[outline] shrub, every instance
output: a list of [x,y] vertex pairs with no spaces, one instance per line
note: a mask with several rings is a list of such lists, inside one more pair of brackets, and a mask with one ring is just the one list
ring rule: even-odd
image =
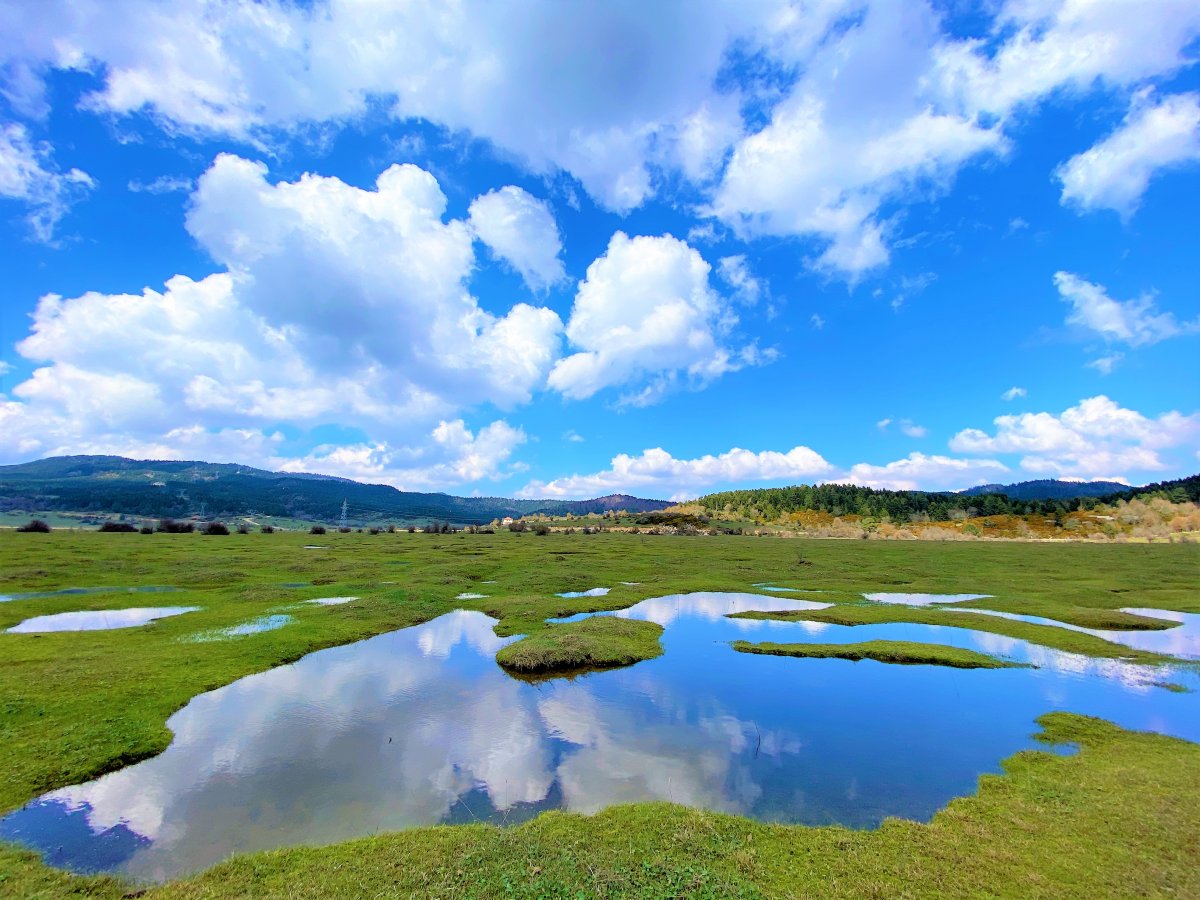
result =
[[372,535],[377,535],[381,533],[381,529],[377,527],[370,527],[367,532]]
[[514,521],[508,527],[509,532],[521,533],[526,531],[528,526],[522,521]]
[[326,534],[326,527],[319,525],[315,525],[310,528],[310,534],[317,535],[322,535]]
[[534,533],[537,535],[544,535],[548,534],[550,530],[549,526],[542,522],[538,522],[534,527]]
[[203,529],[202,534],[207,535],[229,535],[230,531],[226,525],[220,522],[213,521],[208,523]]
[[148,525],[143,525],[140,529],[140,533],[144,535],[154,534],[154,528]]
[[343,526],[338,529],[339,533],[349,533],[353,530],[347,526]]
[[195,529],[194,523],[190,522],[181,522],[168,518],[160,520],[157,530],[164,533],[192,533]]
[[389,524],[387,527],[387,533],[392,534],[396,533],[396,526],[393,524]]
[[106,521],[99,527],[98,531],[104,533],[134,533],[138,530],[131,523]]
[[236,530],[238,534],[245,535],[250,533],[250,529],[248,525],[244,522],[238,524]]
[[415,533],[417,529],[415,525],[409,524],[406,529],[409,534]]
[[36,519],[16,529],[18,532],[27,533],[50,533],[51,529],[49,525],[43,520]]
[[264,534],[272,534],[275,532],[275,528],[268,524],[261,526],[260,531]]

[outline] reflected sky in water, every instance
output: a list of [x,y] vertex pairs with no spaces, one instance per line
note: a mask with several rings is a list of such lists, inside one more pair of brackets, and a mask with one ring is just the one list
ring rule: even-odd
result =
[[198,610],[195,606],[159,607],[69,612],[33,617],[7,629],[7,633],[36,633],[111,630],[143,626],[158,619],[171,617]]
[[1044,617],[969,608],[957,611],[976,613],[1032,623],[1053,626],[1090,634],[1127,647],[1189,659],[1200,660],[1200,615],[1171,611],[1136,608],[1125,608],[1124,612],[1181,623],[1177,626],[1161,630],[1107,630],[1088,628]]
[[[1011,639],[955,628],[913,625],[859,626],[727,620],[727,613],[745,609],[825,606],[798,599],[737,594],[695,594],[650,599],[615,614],[663,623],[665,655],[629,668],[533,684],[509,678],[493,657],[511,638],[497,638],[484,614],[459,610],[422,625],[321,652],[197,697],[167,722],[176,737],[164,754],[89,783],[52,792],[0,821],[0,836],[35,847],[53,864],[83,871],[110,870],[153,881],[204,867],[237,852],[300,844],[323,844],[377,832],[446,821],[516,822],[548,807],[591,813],[615,803],[659,799],[777,821],[874,827],[889,814],[925,820],[953,797],[973,792],[979,773],[995,772],[1002,757],[1033,745],[1034,718],[1054,708],[1099,715],[1124,725],[1200,739],[1200,694],[1176,694],[1152,685],[1165,678],[1200,688],[1195,671],[1170,672],[1051,651]],[[737,654],[727,644],[733,639],[846,642],[886,638],[942,642],[1031,661],[1041,669],[963,670]]]

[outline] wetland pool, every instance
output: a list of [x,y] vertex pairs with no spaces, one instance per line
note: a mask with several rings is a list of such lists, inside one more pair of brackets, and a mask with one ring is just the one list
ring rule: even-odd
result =
[[[0,820],[0,837],[38,850],[48,863],[77,871],[109,871],[155,882],[214,864],[233,853],[295,845],[318,845],[416,825],[484,821],[511,825],[552,807],[590,813],[620,802],[664,800],[772,821],[874,828],[888,815],[926,821],[952,798],[974,792],[978,777],[1018,750],[1037,747],[1035,717],[1056,709],[1100,716],[1125,726],[1200,740],[1200,676],[1188,666],[1159,669],[1053,651],[1009,638],[959,628],[919,625],[856,626],[727,619],[726,613],[749,609],[816,608],[827,605],[773,595],[701,593],[654,598],[610,614],[662,623],[664,655],[627,668],[532,683],[511,678],[495,663],[495,651],[516,638],[497,638],[486,614],[460,610],[419,625],[316,653],[197,696],[168,720],[174,739],[163,754],[89,782],[50,792]],[[736,653],[730,640],[829,643],[892,639],[952,644],[1042,666],[1036,669],[963,670],[825,659],[794,659]],[[1177,693],[1154,686],[1157,680],[1178,682],[1194,692]]]

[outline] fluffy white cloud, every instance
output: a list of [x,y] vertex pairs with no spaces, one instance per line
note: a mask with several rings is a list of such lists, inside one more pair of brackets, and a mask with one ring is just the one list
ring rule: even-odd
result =
[[0,126],[0,196],[23,202],[29,209],[27,222],[35,238],[44,242],[51,241],[55,227],[71,205],[96,186],[93,179],[79,168],[73,168],[64,173],[54,165],[51,148],[46,144],[33,142],[24,126],[16,122]]
[[492,477],[496,466],[525,436],[501,421],[472,436],[459,419],[428,430],[460,409],[488,403],[506,407],[525,402],[542,385],[560,347],[561,320],[552,311],[519,303],[500,318],[483,311],[464,286],[475,262],[471,232],[463,222],[444,220],[445,199],[432,175],[412,166],[393,166],[380,175],[375,190],[362,190],[331,178],[305,176],[292,183],[269,184],[263,165],[222,155],[199,181],[188,215],[188,228],[201,245],[228,269],[197,281],[176,275],[161,292],[148,289],[139,295],[89,293],[70,299],[48,295],[39,302],[29,335],[16,347],[39,366],[3,406],[0,455],[13,459],[67,452],[116,452],[173,457],[184,449],[222,454],[239,444],[243,461],[275,466],[273,423],[354,425],[371,436],[371,444],[323,454],[321,461],[341,471],[387,472],[413,483],[452,484]]
[[1060,271],[1054,275],[1054,281],[1062,299],[1072,305],[1072,310],[1067,319],[1068,323],[1096,333],[1108,341],[1115,341],[1134,346],[1153,344],[1168,338],[1200,330],[1200,320],[1180,323],[1171,312],[1159,313],[1152,295],[1144,295],[1136,300],[1122,301],[1114,300],[1108,295],[1104,286],[1089,282],[1072,273]]
[[965,429],[950,440],[951,449],[961,453],[1020,454],[1020,467],[1038,475],[1095,478],[1131,471],[1156,471],[1167,468],[1159,452],[1172,448],[1193,446],[1200,437],[1200,413],[1184,415],[1174,410],[1153,418],[1120,406],[1106,396],[1101,395],[1087,399],[1057,415],[1046,412],[1001,416],[994,419],[995,433],[990,434],[978,429]]
[[898,490],[955,490],[979,484],[991,483],[1011,471],[1002,463],[993,459],[962,459],[914,452],[907,457],[884,465],[854,464],[845,475],[833,480],[876,488]]
[[382,443],[319,447],[302,458],[275,461],[279,471],[308,472],[339,476],[371,483],[387,483],[404,490],[430,490],[500,478],[518,469],[507,464],[514,450],[528,439],[523,430],[498,419],[473,434],[462,419],[440,422],[430,435],[432,440],[423,447],[399,447]]
[[1063,185],[1061,202],[1074,204],[1083,210],[1113,209],[1126,218],[1135,211],[1152,178],[1162,170],[1188,163],[1200,162],[1200,93],[1171,95],[1156,102],[1146,94],[1139,95],[1121,127],[1090,149],[1073,157],[1058,170],[1057,174]]
[[892,424],[896,424],[901,432],[905,435],[912,438],[922,438],[927,435],[928,429],[906,418],[902,419],[897,422],[891,418],[885,418],[876,422],[876,427],[881,431],[887,431]]
[[670,235],[632,237],[617,231],[604,254],[588,267],[586,279],[580,284],[566,329],[567,338],[579,351],[558,361],[549,375],[549,385],[571,398],[584,399],[611,385],[631,388],[620,402],[639,405],[655,402],[681,378],[693,385],[702,385],[723,374],[764,358],[752,345],[735,351],[723,343],[737,320],[728,305],[709,284],[710,266],[695,249]]
[[559,256],[562,246],[555,219],[547,204],[518,187],[510,185],[477,197],[469,207],[469,223],[477,237],[485,243],[495,255],[513,267],[533,291],[543,290],[564,279],[565,272]]
[[716,456],[708,455],[692,459],[677,459],[661,448],[646,449],[637,457],[621,454],[613,458],[610,469],[590,475],[574,475],[547,482],[532,481],[519,492],[519,496],[536,498],[591,497],[617,492],[669,493],[676,499],[695,498],[702,488],[717,484],[740,484],[761,480],[810,479],[832,472],[832,466],[817,453],[805,446],[798,446],[785,453],[774,451],[757,452],[736,448]]
[[1002,399],[1010,402],[1013,400],[1027,396],[1027,390],[1022,387],[1014,386],[1007,390],[1001,395]]
[[749,266],[745,254],[722,257],[718,262],[718,275],[732,290],[735,297],[748,305],[754,305],[766,291],[764,283],[754,276]]

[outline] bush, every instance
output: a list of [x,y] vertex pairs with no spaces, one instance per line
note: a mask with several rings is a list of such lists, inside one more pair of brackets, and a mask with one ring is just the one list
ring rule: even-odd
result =
[[310,528],[310,534],[315,535],[322,535],[326,534],[326,527],[319,525],[315,525]]
[[143,525],[140,529],[140,533],[144,535],[154,534],[154,528],[148,525]]
[[250,533],[250,529],[248,525],[244,523],[239,523],[236,530],[238,534],[242,535],[246,535]]
[[534,533],[537,535],[547,535],[550,531],[549,526],[539,521],[534,527]]
[[415,525],[409,524],[406,529],[409,534],[415,533],[417,529]]
[[134,533],[138,530],[130,523],[106,521],[99,527],[98,531],[104,533]]
[[367,532],[372,535],[377,535],[381,533],[381,529],[377,527],[370,527]]
[[169,518],[161,519],[157,529],[159,532],[176,534],[181,533],[192,533],[195,529],[194,523],[190,522],[179,522]]
[[267,524],[260,527],[261,533],[266,534],[273,534],[276,530],[272,525]]
[[515,521],[508,526],[509,532],[521,533],[527,531],[527,526],[525,522],[521,521]]
[[230,532],[227,526],[220,522],[213,522],[207,523],[201,534],[208,535],[229,535]]
[[51,528],[45,521],[36,519],[16,529],[18,532],[27,533],[50,533]]
[[387,527],[387,533],[392,534],[396,533],[396,526],[393,524],[389,524]]

